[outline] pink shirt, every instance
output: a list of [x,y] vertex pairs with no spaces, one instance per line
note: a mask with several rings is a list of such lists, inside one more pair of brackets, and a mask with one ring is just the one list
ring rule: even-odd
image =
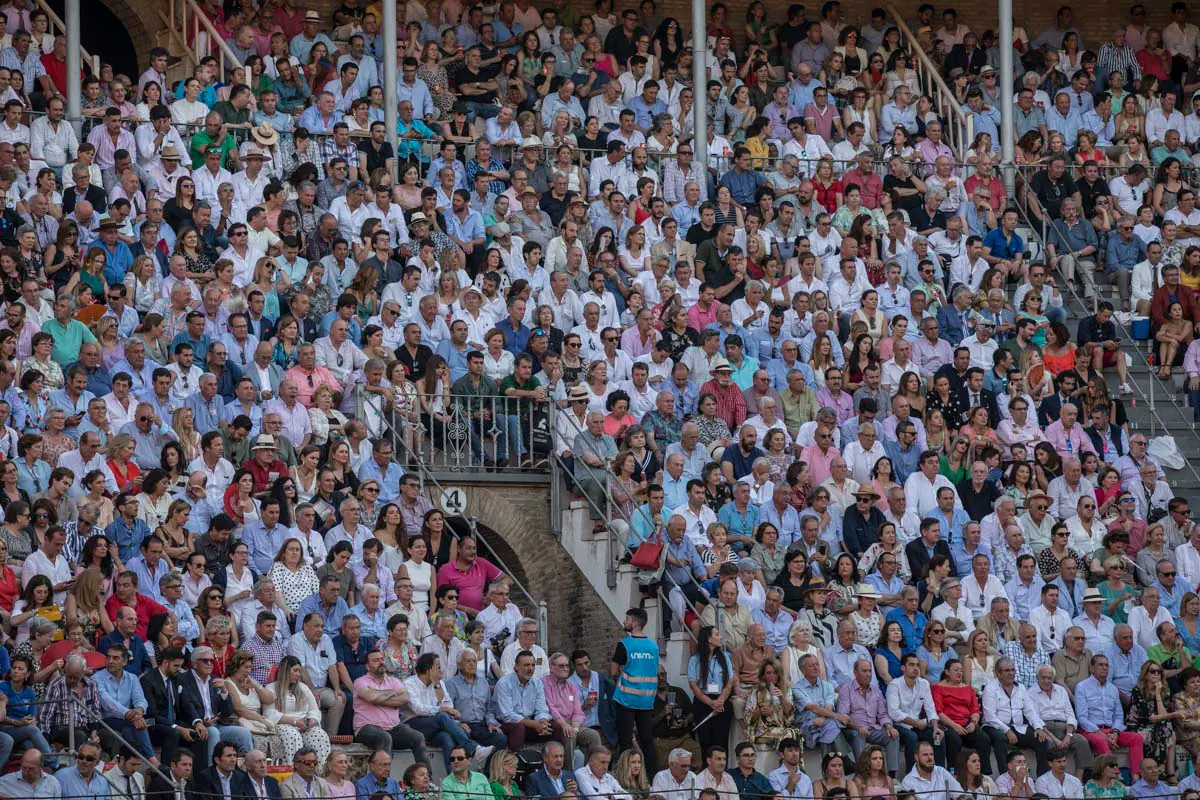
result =
[[542,678],[548,708],[552,718],[565,720],[576,726],[581,726],[584,722],[585,718],[582,710],[580,697],[575,686],[567,681],[561,681],[548,674]]
[[375,725],[389,732],[400,723],[400,709],[372,704],[360,698],[360,692],[364,689],[383,691],[392,691],[404,689],[403,681],[398,677],[386,675],[379,681],[368,673],[355,680],[353,684],[355,698],[353,727],[356,734],[365,725]]
[[803,449],[800,455],[800,459],[809,465],[812,485],[817,486],[831,476],[831,461],[842,456],[840,451],[831,445],[824,455],[817,446],[814,445]]
[[703,311],[697,303],[687,310],[686,318],[688,327],[696,331],[701,331],[709,324],[717,322],[717,315],[718,303],[716,301],[710,305],[708,312]]
[[133,134],[123,128],[119,132],[115,144],[105,125],[101,124],[92,130],[86,140],[96,148],[94,163],[102,170],[110,168],[115,164],[114,153],[121,148],[133,154],[137,152],[137,146]]
[[1044,432],[1045,439],[1052,445],[1060,456],[1064,458],[1072,457],[1077,458],[1081,452],[1095,452],[1089,437],[1085,434],[1081,425],[1077,421],[1069,430],[1065,430],[1061,420],[1057,420],[1047,426]]
[[652,352],[655,343],[662,337],[653,327],[649,330],[647,340],[643,340],[638,329],[635,325],[624,332],[620,342],[621,350],[635,360]]
[[438,585],[452,585],[459,589],[459,605],[474,609],[484,609],[484,590],[488,582],[501,577],[503,573],[487,559],[479,555],[466,572],[459,569],[457,563],[453,561],[440,566],[437,578]]

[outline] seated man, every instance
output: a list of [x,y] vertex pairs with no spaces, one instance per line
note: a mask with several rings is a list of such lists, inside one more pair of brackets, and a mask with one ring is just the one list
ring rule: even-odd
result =
[[133,743],[151,765],[157,766],[158,762],[147,731],[148,727],[146,716],[147,702],[138,678],[125,670],[128,657],[128,652],[123,644],[112,642],[105,649],[106,669],[96,674],[96,682],[100,692],[105,725],[122,738]]
[[1074,693],[1079,730],[1095,753],[1101,755],[1109,754],[1117,747],[1128,747],[1132,775],[1137,777],[1143,757],[1144,742],[1142,733],[1126,730],[1121,697],[1117,687],[1109,678],[1110,665],[1108,657],[1102,654],[1095,654],[1090,661],[1091,676],[1081,681],[1076,685]]
[[418,659],[415,666],[415,673],[404,680],[404,688],[408,696],[408,705],[402,713],[407,724],[425,737],[426,741],[441,748],[447,773],[452,771],[451,753],[460,748],[471,758],[473,766],[482,768],[494,748],[478,746],[470,738],[457,721],[460,715],[455,709],[442,678],[443,674],[439,657],[432,653],[424,653]]
[[527,741],[565,740],[565,732],[552,721],[546,700],[544,683],[534,678],[535,658],[532,652],[523,649],[516,657],[514,671],[500,679],[495,688],[495,702],[501,727],[508,738],[509,749],[519,751]]

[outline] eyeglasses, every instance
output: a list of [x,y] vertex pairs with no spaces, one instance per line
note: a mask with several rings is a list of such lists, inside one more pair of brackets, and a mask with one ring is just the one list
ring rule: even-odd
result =
[[215,659],[209,658],[198,658],[194,660],[200,663],[213,663]]
[[370,492],[379,493],[380,490],[376,487],[372,486],[363,487],[363,492]]
[[1158,573],[1160,577],[1166,578],[1167,577],[1174,577],[1177,573],[1173,571],[1169,572],[1162,572]]
[[451,756],[450,759],[451,762],[459,762],[468,760],[468,756]]
[[301,765],[313,767],[317,766],[318,762],[316,759],[306,759],[302,760],[298,760],[296,763]]
[[98,756],[94,755],[87,755],[81,754],[77,756],[77,760],[90,763],[98,761]]

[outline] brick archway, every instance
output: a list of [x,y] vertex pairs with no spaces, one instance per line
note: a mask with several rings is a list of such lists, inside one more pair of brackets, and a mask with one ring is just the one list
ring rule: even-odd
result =
[[[113,63],[116,72],[127,74],[135,83],[148,59],[149,50],[154,44],[154,33],[162,27],[158,12],[167,5],[160,0],[81,0],[82,45],[89,53],[99,56],[102,62]],[[50,6],[61,18],[64,11],[64,0],[48,0]]]

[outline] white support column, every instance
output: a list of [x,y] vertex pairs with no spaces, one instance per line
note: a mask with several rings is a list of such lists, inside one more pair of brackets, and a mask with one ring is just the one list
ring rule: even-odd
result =
[[1015,197],[1015,171],[1014,162],[1015,140],[1013,61],[1013,0],[998,0],[999,22],[999,46],[1000,54],[999,77],[999,98],[1001,117],[1001,174],[1008,198]]
[[81,110],[82,82],[80,75],[82,67],[81,52],[81,29],[80,0],[65,0],[64,19],[66,38],[66,71],[67,119],[75,126],[77,133],[81,126]]
[[[694,118],[693,161],[700,166],[705,177],[708,165],[707,152],[707,48],[705,0],[692,0],[693,60],[693,112]],[[706,192],[702,186],[702,197]]]
[[[384,94],[386,137],[393,150],[395,163],[399,162],[398,151],[398,134],[397,130],[398,118],[397,83],[398,68],[397,37],[397,5],[391,0],[384,0],[383,7],[382,34],[384,42],[383,88]],[[392,182],[399,180],[394,167],[391,177]]]

